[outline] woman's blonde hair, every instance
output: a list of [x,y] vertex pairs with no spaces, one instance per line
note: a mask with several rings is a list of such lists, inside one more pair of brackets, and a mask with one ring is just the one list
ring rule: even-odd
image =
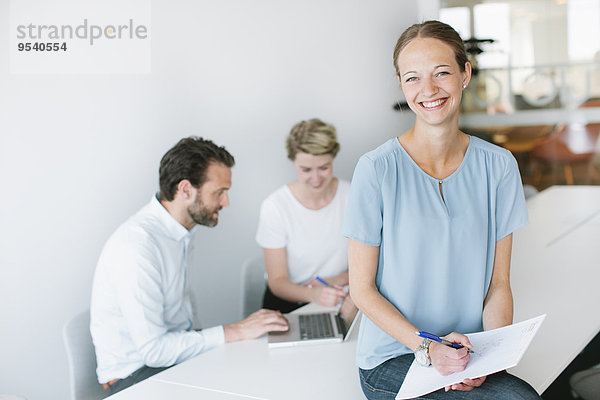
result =
[[294,125],[290,133],[287,138],[286,143],[287,155],[290,160],[294,161],[298,152],[302,152],[315,155],[331,154],[334,158],[341,147],[337,141],[336,130],[334,126],[326,123],[318,119],[311,119],[306,121],[302,121]]

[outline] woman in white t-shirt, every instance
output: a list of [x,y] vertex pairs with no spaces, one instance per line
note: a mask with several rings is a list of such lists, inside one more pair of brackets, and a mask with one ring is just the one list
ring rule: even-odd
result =
[[[295,124],[286,141],[288,157],[294,164],[298,176],[297,180],[278,189],[262,202],[256,239],[259,245],[263,247],[268,283],[263,300],[263,308],[290,312],[309,301],[331,307],[340,302],[346,294],[342,287],[348,284],[347,241],[340,233],[349,191],[349,182],[334,177],[332,163],[340,147],[337,141],[335,128],[317,119],[313,119]],[[315,280],[317,276],[324,280],[328,286]]]

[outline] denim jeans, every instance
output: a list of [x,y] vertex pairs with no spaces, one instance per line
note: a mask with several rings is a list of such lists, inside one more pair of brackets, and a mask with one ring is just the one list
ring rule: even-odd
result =
[[119,380],[112,385],[108,386],[106,393],[110,395],[114,394],[124,389],[142,381],[168,368],[168,367],[153,368],[145,366],[137,370],[127,377]]
[[[482,385],[470,391],[461,391],[453,390],[446,392],[443,388],[419,398],[420,399],[474,399],[515,400],[542,399],[531,386],[521,379],[502,371],[488,376]],[[393,400],[397,394],[409,368],[414,359],[413,354],[406,354],[389,360],[370,370],[359,369],[359,373],[362,389],[368,400]]]

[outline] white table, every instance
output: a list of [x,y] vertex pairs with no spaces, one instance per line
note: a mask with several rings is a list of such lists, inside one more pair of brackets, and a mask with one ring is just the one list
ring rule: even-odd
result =
[[[358,371],[354,361],[358,328],[358,323],[347,340],[340,343],[269,349],[266,335],[256,340],[231,343],[216,348],[195,358],[170,368],[108,398],[111,400],[156,400],[170,397],[185,400],[197,399],[218,400],[265,399],[333,399],[364,400],[358,377]],[[310,304],[300,309],[304,311],[327,311],[333,309]]]
[[[539,393],[543,392],[600,330],[600,318],[594,308],[600,301],[600,266],[597,249],[600,245],[600,187],[553,187],[528,200],[530,224],[516,232],[514,238],[511,281],[515,303],[515,322],[545,313],[549,314],[518,367],[510,371],[529,382]],[[195,398],[222,400],[238,400],[242,398],[265,399],[364,399],[360,386],[354,361],[357,332],[356,328],[347,342],[338,344],[269,349],[265,337],[256,340],[227,344],[160,373],[112,397],[116,400],[148,399],[152,400],[169,396],[184,400]]]
[[193,387],[157,381],[151,379],[147,379],[135,385],[111,396],[107,399],[114,400],[163,400],[167,399],[188,400],[242,400],[249,398],[246,396],[240,396],[231,394],[212,391],[196,387]]
[[[346,342],[340,343],[268,349],[266,336],[256,340],[232,343],[222,346],[152,377],[153,381],[199,387],[219,392],[236,394],[261,399],[347,399],[364,399],[358,378],[358,371],[355,365],[355,357],[357,325]],[[303,307],[304,311],[326,309],[313,304]]]
[[596,308],[600,303],[600,186],[554,186],[527,200],[530,224],[514,233],[511,278],[515,310],[514,321],[518,322],[547,312],[545,321],[518,366],[509,371],[526,380],[541,394],[550,385],[600,330],[600,316]]

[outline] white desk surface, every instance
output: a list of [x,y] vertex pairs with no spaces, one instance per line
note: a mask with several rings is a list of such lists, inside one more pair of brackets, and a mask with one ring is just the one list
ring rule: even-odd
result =
[[[600,303],[600,268],[598,248],[600,244],[600,187],[571,186],[567,187],[552,187],[528,200],[530,224],[514,233],[511,276],[516,322],[545,313],[547,318],[518,366],[510,371],[531,384],[539,393],[543,392],[600,330],[600,319],[594,307]],[[237,400],[241,398],[268,399],[364,399],[360,386],[354,359],[357,333],[356,328],[347,343],[268,349],[266,336],[256,340],[227,344],[160,373],[137,385],[113,396],[110,400],[156,399],[168,396],[185,400],[193,397],[213,400]]]
[[[157,400],[165,398],[223,400],[260,399],[334,399],[338,398],[364,400],[358,377],[358,371],[354,361],[358,326],[356,326],[346,342],[329,344],[269,349],[266,335],[256,340],[231,343],[221,346],[153,376],[146,380],[109,397],[110,400]],[[301,309],[310,312],[331,309],[312,304]]]
[[249,397],[211,391],[200,388],[180,385],[162,382],[157,382],[151,379],[147,379],[139,383],[107,398],[110,400],[163,400],[167,399],[188,400],[247,400]]
[[529,382],[540,394],[548,387],[600,330],[600,318],[596,309],[600,301],[600,252],[600,186],[554,186],[527,200],[530,224],[514,233],[511,273],[511,283],[514,299],[515,323],[546,312],[546,319],[518,366],[509,371]]
[[[150,378],[157,382],[175,383],[246,396],[259,399],[332,399],[341,398],[350,400],[355,399],[364,399],[358,377],[358,370],[355,364],[355,351],[358,326],[356,326],[347,342],[284,348],[268,348],[266,335],[256,340],[232,343],[214,349],[182,364],[173,367]],[[309,305],[304,310],[319,310],[319,306]]]

